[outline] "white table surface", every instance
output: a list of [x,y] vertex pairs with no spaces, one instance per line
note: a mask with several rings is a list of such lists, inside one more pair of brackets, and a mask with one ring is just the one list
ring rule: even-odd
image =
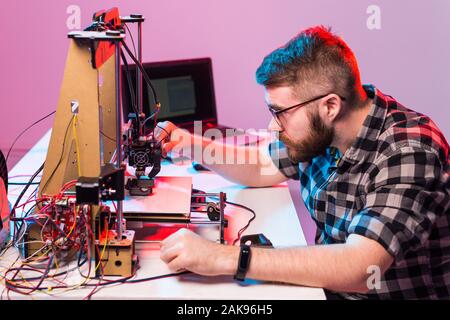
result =
[[[322,289],[254,281],[250,283],[240,284],[228,276],[216,277],[206,277],[189,274],[181,276],[140,283],[105,286],[93,296],[93,299],[242,299],[326,299]],[[245,205],[253,209],[257,214],[256,218],[244,234],[263,233],[271,240],[275,247],[298,246],[305,246],[306,242],[286,183],[275,187],[267,188],[246,188],[235,184],[211,172],[197,172],[187,163],[172,164],[164,163],[159,176],[192,176],[194,188],[200,189],[208,192],[226,192],[228,200],[234,202]],[[148,277],[170,273],[169,268],[159,259],[159,244],[136,243],[136,251],[140,260],[141,267],[138,271],[136,278]],[[50,136],[50,130],[24,157],[9,173],[10,176],[32,174],[44,162]],[[32,297],[17,294],[10,292],[10,297],[14,299],[49,299],[83,299],[93,288],[79,288],[65,292],[57,290],[45,293],[40,292],[34,293]],[[227,206],[226,213],[230,224],[226,234],[233,239],[238,230],[246,224],[251,214],[243,209]],[[10,249],[0,261],[0,273],[3,273],[9,261],[17,257],[17,249]],[[10,186],[8,195],[9,201],[13,203],[20,192],[21,186]],[[79,283],[81,279],[77,271],[72,271],[69,276],[67,282]],[[14,181],[28,181],[27,177],[20,179],[15,177]],[[0,284],[0,294],[4,287],[3,280]]]

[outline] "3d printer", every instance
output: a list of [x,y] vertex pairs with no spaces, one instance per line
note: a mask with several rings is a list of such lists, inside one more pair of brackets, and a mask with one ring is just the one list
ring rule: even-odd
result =
[[[201,194],[192,192],[192,179],[188,177],[156,177],[161,169],[161,141],[157,140],[154,133],[158,114],[161,106],[151,82],[142,65],[142,25],[145,19],[142,15],[119,16],[118,8],[94,13],[92,24],[84,30],[68,33],[70,43],[57,111],[34,212],[22,220],[27,225],[22,248],[23,255],[29,257],[57,249],[63,256],[72,257],[74,252],[84,251],[89,259],[95,260],[96,274],[129,276],[133,274],[136,261],[134,246],[135,232],[127,229],[126,221],[140,221],[164,223],[206,223],[218,226],[220,234],[218,240],[223,243],[227,222],[224,217],[225,194]],[[137,66],[136,88],[134,89],[128,71],[126,80],[129,87],[133,112],[126,116],[126,124],[123,124],[121,88],[122,62],[126,72],[128,67],[125,52]],[[142,87],[144,81],[152,90],[154,102],[149,115],[143,112]],[[138,35],[137,47],[134,54],[125,41],[128,24],[136,24]],[[192,211],[204,213],[203,220],[191,216]],[[127,175],[127,166],[134,168],[134,175]],[[208,197],[218,199],[216,203],[207,201]],[[176,207],[173,202],[181,202]]]

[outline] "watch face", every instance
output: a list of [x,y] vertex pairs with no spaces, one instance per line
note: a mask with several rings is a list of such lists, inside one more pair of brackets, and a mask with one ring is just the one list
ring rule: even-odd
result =
[[245,270],[248,268],[249,262],[250,249],[247,247],[243,247],[241,251],[240,268]]
[[245,276],[247,272],[250,262],[251,251],[250,250],[250,246],[246,245],[242,245],[240,250],[240,254],[238,264],[237,272],[234,278],[240,281],[244,281],[245,280]]

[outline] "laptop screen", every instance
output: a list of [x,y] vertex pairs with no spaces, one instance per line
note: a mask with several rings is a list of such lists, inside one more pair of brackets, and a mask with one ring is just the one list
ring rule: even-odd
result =
[[[143,66],[151,80],[159,99],[161,103],[161,109],[158,117],[158,121],[163,121],[168,120],[180,125],[193,123],[193,121],[200,120],[210,123],[217,124],[217,116],[212,69],[212,63],[210,58],[201,58],[197,59],[144,63]],[[124,117],[127,118],[128,113],[132,112],[131,103],[131,97],[124,68],[122,68],[124,73],[122,79],[123,97]],[[154,101],[150,87],[143,80],[143,109],[146,115],[150,115],[153,110]],[[131,79],[134,89],[136,86],[136,65],[129,65]]]

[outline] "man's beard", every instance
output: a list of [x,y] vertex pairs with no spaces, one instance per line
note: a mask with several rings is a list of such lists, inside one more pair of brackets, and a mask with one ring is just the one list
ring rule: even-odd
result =
[[309,162],[314,158],[318,156],[326,154],[326,150],[331,144],[334,137],[334,128],[325,126],[327,125],[322,120],[317,112],[313,113],[308,113],[310,124],[309,136],[304,141],[294,141],[288,136],[284,132],[280,132],[279,138],[287,147],[289,157],[294,163],[301,162]]

